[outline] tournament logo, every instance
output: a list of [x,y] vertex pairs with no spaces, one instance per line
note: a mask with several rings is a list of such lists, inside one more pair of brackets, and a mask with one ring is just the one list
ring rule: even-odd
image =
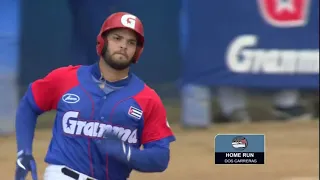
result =
[[238,136],[234,138],[233,137],[232,144],[233,148],[237,150],[243,150],[247,148],[248,144],[248,142],[246,138],[242,136]]
[[273,26],[277,27],[286,28],[304,26],[308,23],[308,19],[310,6],[310,0],[257,0],[260,11],[261,14],[265,21]]

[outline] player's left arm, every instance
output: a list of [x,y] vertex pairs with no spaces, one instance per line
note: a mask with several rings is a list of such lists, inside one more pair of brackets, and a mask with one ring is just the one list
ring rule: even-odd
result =
[[151,102],[150,103],[147,108],[150,110],[144,112],[144,126],[142,134],[142,142],[144,149],[142,150],[129,147],[132,155],[127,156],[130,166],[134,169],[141,172],[162,172],[166,170],[168,166],[170,158],[170,143],[176,140],[171,129],[167,121],[167,117],[166,112],[164,106],[159,98]]
[[129,143],[124,142],[116,135],[107,131],[106,130],[103,136],[103,139],[99,139],[95,141],[97,143],[99,150],[102,154],[106,154],[113,157],[126,164],[131,168],[137,171],[144,172],[162,172],[166,170],[168,166],[170,158],[170,143],[176,140],[167,121],[165,109],[159,97],[154,98],[156,99],[150,99],[146,101],[140,101],[140,105],[143,110],[143,117],[144,123],[143,129],[141,135],[141,143],[145,149],[141,150],[128,144]]

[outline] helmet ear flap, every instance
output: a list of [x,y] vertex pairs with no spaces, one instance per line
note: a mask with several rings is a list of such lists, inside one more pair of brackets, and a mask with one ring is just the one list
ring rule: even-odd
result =
[[97,38],[96,49],[97,53],[99,56],[103,56],[107,49],[107,42],[104,41],[106,40],[104,40],[102,35],[100,33]]
[[96,48],[97,53],[100,57],[101,55],[101,54],[104,42],[103,41],[102,36],[101,38],[100,33],[97,37]]
[[137,46],[136,51],[133,58],[133,63],[136,64],[138,60],[138,59],[140,56],[143,50],[143,47],[139,46]]
[[100,56],[104,56],[105,53],[107,49],[107,44],[108,44],[104,37],[105,37],[108,31],[104,31],[106,32],[99,33],[99,35],[97,37],[97,42],[96,46],[97,54]]

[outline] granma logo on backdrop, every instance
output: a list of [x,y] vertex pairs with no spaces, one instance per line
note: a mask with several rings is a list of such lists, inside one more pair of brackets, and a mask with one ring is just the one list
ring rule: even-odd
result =
[[259,9],[262,16],[267,23],[273,26],[283,28],[290,28],[295,27],[304,26],[308,23],[310,8],[310,1],[312,0],[257,0],[258,2]]
[[[319,74],[319,49],[298,49],[300,48],[280,49],[274,48],[270,49],[266,49],[262,47],[259,47],[259,35],[254,34],[245,34],[235,37],[230,43],[227,49],[226,56],[226,63],[228,67],[232,72],[241,73],[268,74],[300,74],[304,75],[309,74]],[[295,28],[300,27],[302,28],[308,24],[311,5],[311,0],[257,0],[258,8],[263,19],[270,25],[276,28]]]

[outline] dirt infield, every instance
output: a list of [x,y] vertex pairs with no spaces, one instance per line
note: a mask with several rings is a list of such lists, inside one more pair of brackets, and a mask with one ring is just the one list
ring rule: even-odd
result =
[[[174,127],[177,140],[172,146],[172,158],[168,169],[165,173],[159,174],[143,174],[134,172],[129,180],[233,180],[235,179],[242,180],[314,180],[319,179],[319,142],[319,138],[318,129],[319,125],[317,121],[311,122],[270,123],[264,123],[245,125],[223,125],[214,127],[207,130],[192,130],[185,131]],[[214,165],[213,146],[214,136],[219,133],[261,133],[266,135],[266,165]],[[15,151],[16,147],[14,137],[0,138],[0,169],[1,179],[13,179],[15,163]],[[34,154],[38,164],[38,170],[41,177],[45,167],[43,160],[51,134],[49,131],[37,131],[34,147]]]

